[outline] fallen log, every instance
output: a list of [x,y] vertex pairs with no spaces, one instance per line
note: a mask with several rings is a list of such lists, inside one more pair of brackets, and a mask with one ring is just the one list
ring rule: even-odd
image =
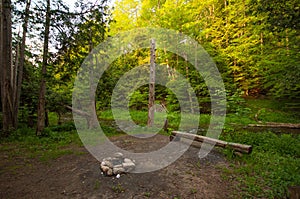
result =
[[175,141],[179,141],[181,139],[179,138],[184,138],[189,139],[194,141],[203,142],[217,146],[224,148],[230,148],[234,150],[235,151],[243,153],[250,154],[252,150],[252,146],[250,145],[241,144],[237,143],[228,142],[212,138],[204,136],[177,131],[172,131],[170,137],[171,142],[175,137]]
[[284,123],[266,122],[268,123],[260,124],[248,124],[248,127],[259,127],[274,128],[293,128],[297,129],[300,128],[300,124]]
[[64,106],[73,112],[79,115],[86,117],[90,117],[92,116],[88,113],[84,111],[77,109],[74,108],[70,106],[66,105],[64,105]]

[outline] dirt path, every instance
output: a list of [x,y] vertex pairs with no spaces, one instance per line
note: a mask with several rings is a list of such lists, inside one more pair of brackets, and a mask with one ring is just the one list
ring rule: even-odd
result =
[[[183,199],[198,198],[229,198],[236,190],[234,184],[222,179],[222,168],[228,167],[228,164],[222,155],[215,151],[211,152],[205,159],[200,160],[196,157],[199,149],[192,147],[179,159],[169,166],[161,170],[153,172],[140,174],[124,174],[118,179],[114,177],[107,177],[102,175],[99,169],[99,162],[82,147],[73,147],[71,149],[77,152],[70,155],[65,155],[57,159],[44,163],[38,161],[19,158],[9,159],[0,154],[2,162],[0,169],[0,198],[6,199],[27,198],[102,198],[106,199],[123,198],[133,198],[140,199],[144,198],[163,199],[179,198]],[[123,148],[130,150],[137,151],[147,148],[154,148],[161,147],[169,141],[167,136],[158,135],[151,139],[145,139],[141,142],[129,136],[119,136],[112,138],[115,143]],[[16,168],[12,170],[6,169],[12,167],[14,164]]]

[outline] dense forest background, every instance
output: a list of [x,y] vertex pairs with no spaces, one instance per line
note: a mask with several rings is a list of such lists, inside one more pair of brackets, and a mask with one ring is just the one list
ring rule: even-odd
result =
[[[115,2],[113,8],[109,2],[103,1],[88,2],[79,0],[72,9],[62,0],[33,1],[29,0],[18,1],[2,0],[1,9],[1,118],[2,122],[1,126],[2,132],[6,133],[22,124],[37,128],[37,134],[41,134],[48,122],[47,112],[55,112],[59,117],[69,110],[71,104],[73,83],[81,64],[89,52],[108,37],[115,35],[119,32],[141,27],[161,27],[175,30],[184,33],[199,42],[214,60],[223,78],[226,89],[228,101],[228,111],[234,111],[242,97],[269,97],[291,103],[298,102],[300,95],[300,59],[299,48],[300,36],[299,32],[300,8],[299,1],[295,0],[282,1],[238,0],[214,0],[200,1],[166,0],[159,1],[145,0],[141,1],[131,0],[120,0]],[[96,96],[97,110],[103,110],[110,107],[110,97],[117,81],[123,74],[138,65],[149,64],[150,56],[149,49],[142,49],[124,55],[113,62],[100,80]],[[170,80],[168,84],[172,86],[174,76],[171,72],[178,71],[189,80],[198,98],[203,111],[209,112],[209,93],[203,80],[196,70],[182,57],[158,48],[156,62],[169,69]],[[166,88],[157,86],[156,91],[156,100],[166,105],[169,110],[175,111],[179,109],[175,95]],[[129,107],[139,110],[147,109],[148,85],[140,88],[131,95]],[[188,100],[188,91],[175,85]]]
[[[158,198],[162,191],[167,193],[162,198],[215,198],[207,194],[208,189],[221,198],[291,198],[294,189],[299,196],[300,174],[300,80],[300,0],[118,0],[111,2],[104,0],[77,0],[72,2],[65,0],[1,0],[0,8],[0,196],[6,198],[31,197],[81,197],[86,198],[108,196],[115,198],[147,197]],[[99,80],[96,91],[79,95],[89,103],[86,109],[80,107],[81,100],[72,105],[72,96],[77,75],[85,59],[100,43],[124,31],[147,27],[171,29],[189,36],[203,47],[214,61],[223,79],[226,90],[226,101],[227,111],[224,125],[214,113],[211,109],[211,95],[220,93],[210,93],[202,76],[187,60],[191,59],[187,54],[182,57],[165,49],[156,49],[156,63],[163,72],[157,71],[157,80],[163,75],[167,86],[155,85],[156,107],[164,109],[155,113],[155,120],[160,124],[157,141],[144,139],[137,145],[132,140],[131,132],[125,134],[123,129],[131,131],[136,124],[147,134],[151,132],[147,126],[149,85],[142,86],[126,96],[116,96],[128,100],[130,119],[125,109],[116,109],[122,122],[118,124],[112,110],[111,97],[117,83],[128,72],[138,68],[137,72],[149,72],[150,57],[150,40],[149,48],[134,50],[122,49],[123,55],[114,60]],[[209,128],[223,131],[217,138],[223,141],[251,145],[252,149],[250,154],[237,153],[229,147],[214,151],[204,161],[194,156],[177,160],[176,164],[164,170],[147,174],[133,175],[129,174],[110,181],[106,176],[100,174],[99,164],[85,149],[75,126],[73,115],[82,115],[88,127],[93,130],[101,124],[101,128],[107,137],[132,149],[139,145],[142,149],[151,149],[150,144],[169,143],[170,132],[178,130],[209,137]],[[128,81],[118,87],[122,91],[139,81]],[[192,89],[187,88],[184,82],[178,81],[180,74],[190,83]],[[182,114],[179,99],[191,110]],[[180,41],[176,45],[188,46],[188,42]],[[195,91],[196,99],[191,97],[191,90]],[[183,114],[187,121],[181,126]],[[94,195],[79,195],[87,192]],[[214,118],[220,123],[213,123]],[[214,157],[216,151],[219,158]]]

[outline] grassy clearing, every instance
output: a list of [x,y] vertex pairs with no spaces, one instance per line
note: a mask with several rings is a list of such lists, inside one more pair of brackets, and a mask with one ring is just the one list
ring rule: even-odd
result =
[[[250,123],[255,123],[254,116],[259,111],[259,120],[266,122],[279,122],[300,123],[299,113],[287,112],[278,102],[274,102],[267,100],[247,100],[245,105],[235,113],[229,113],[226,117],[226,121],[223,133],[219,139],[240,143],[248,144],[253,146],[253,152],[249,155],[245,155],[242,157],[235,156],[233,152],[229,150],[223,151],[231,162],[231,169],[223,168],[223,176],[229,181],[231,180],[238,181],[241,192],[237,194],[243,194],[243,198],[279,198],[286,197],[287,193],[287,186],[300,185],[300,135],[289,135],[285,134],[279,135],[269,132],[254,133],[246,131],[238,131],[235,129],[236,125],[246,125]],[[36,158],[43,162],[47,162],[67,154],[81,154],[70,150],[69,146],[73,145],[82,146],[82,144],[73,123],[66,123],[62,125],[55,125],[46,129],[43,137],[37,137],[33,129],[22,128],[12,133],[11,136],[0,141],[0,152],[13,159],[15,157]],[[114,136],[122,134],[109,124],[115,119],[111,111],[107,110],[99,113],[101,126],[106,136]],[[167,116],[171,130],[178,128],[182,116],[177,113],[158,113],[156,116],[156,122],[162,122]],[[146,127],[148,112],[131,110],[129,115],[135,123]],[[186,122],[184,128],[189,128],[193,126],[195,121],[200,116],[189,114],[185,114]],[[207,127],[210,122],[210,115],[201,113],[199,127]],[[129,120],[124,112],[118,111],[120,120]],[[55,115],[52,115],[52,123],[55,123]],[[115,187],[115,191],[121,191],[120,187]],[[17,168],[11,168],[12,170]]]
[[[183,121],[181,127],[184,129],[188,129],[194,127],[196,122],[199,121],[199,126],[204,127],[208,126],[210,121],[210,115],[206,114],[202,114],[199,116],[200,115],[186,113],[182,114],[175,112],[168,113],[164,113],[156,112],[155,114],[154,123],[158,126],[162,127],[166,118],[168,119],[169,127],[173,129],[176,129],[180,123],[181,119]],[[130,117],[128,117],[128,115],[125,110],[120,110],[116,111],[118,112],[117,118],[120,120],[127,121],[131,120],[135,122],[137,124],[141,126],[146,126],[147,124],[148,116],[148,112],[146,111],[142,111],[130,110]],[[99,118],[102,120],[109,120],[113,121],[116,117],[113,114],[111,110],[107,110],[99,113]]]
[[245,155],[241,157],[234,156],[233,152],[229,150],[225,150],[225,155],[235,164],[232,164],[233,169],[224,171],[224,175],[228,177],[235,176],[235,180],[238,180],[241,191],[242,189],[243,198],[283,198],[287,196],[287,190],[288,186],[296,185],[300,185],[300,136],[298,135],[293,136],[288,134],[277,135],[271,132],[253,133],[245,131],[240,132],[233,132],[222,136],[222,139],[229,141],[253,145],[253,152],[249,155]]
[[247,101],[246,99],[246,104],[249,109],[249,113],[254,119],[255,114],[258,114],[258,120],[262,121],[263,122],[272,122],[293,123],[300,123],[300,113],[295,111],[292,111],[286,108],[286,103],[287,102],[278,100],[258,99],[248,99]]
[[[36,158],[41,161],[44,162],[58,158],[64,155],[70,154],[74,154],[78,155],[83,154],[76,151],[72,151],[72,145],[79,146],[83,146],[83,145],[79,137],[74,124],[72,123],[66,123],[61,125],[56,125],[46,128],[41,137],[35,136],[35,130],[30,128],[21,128],[11,133],[12,134],[8,137],[0,140],[0,153],[3,153],[10,158],[18,157],[31,158]],[[118,135],[121,134],[113,128],[104,124],[101,125],[103,131],[108,137]]]
[[[253,146],[253,152],[249,155],[245,155],[241,158],[234,155],[233,151],[229,150],[224,150],[225,154],[232,163],[230,169],[224,168],[223,176],[228,180],[233,180],[238,182],[241,192],[237,193],[237,196],[245,198],[283,198],[287,196],[287,190],[288,186],[296,185],[300,185],[300,135],[293,135],[285,134],[279,135],[269,132],[263,132],[255,133],[243,130],[236,131],[236,127],[240,126],[244,126],[251,123],[257,123],[255,116],[257,113],[259,121],[266,122],[295,123],[300,123],[299,113],[288,111],[284,108],[283,102],[257,99],[248,99],[233,113],[227,114],[223,132],[220,139],[239,143],[248,144]],[[132,110],[130,113],[132,120],[141,125],[146,125],[147,121],[147,111],[136,111]],[[177,129],[181,118],[179,113],[168,113],[167,117],[169,121],[170,130]],[[199,127],[207,127],[210,122],[210,115],[201,113]],[[114,120],[111,111],[108,110],[100,113],[100,119]],[[193,119],[194,115],[189,115],[190,121],[185,124],[185,128],[193,127]],[[164,119],[159,114],[158,119]],[[122,111],[119,111],[122,118]],[[123,120],[129,120],[124,117]]]
[[[248,99],[243,102],[236,110],[236,112],[227,113],[226,118],[225,124],[225,128],[230,129],[237,125],[246,125],[252,123],[257,123],[254,116],[258,114],[257,119],[263,122],[270,122],[293,123],[300,123],[300,113],[289,111],[284,108],[284,102],[276,101],[272,100],[258,99]],[[142,111],[130,110],[130,115],[126,114],[125,110],[117,110],[118,118],[125,121],[132,119],[137,124],[144,126],[147,124],[147,119],[148,115],[147,111]],[[181,114],[174,112],[170,112],[166,114],[162,113],[156,113],[155,116],[157,123],[162,122],[167,116],[169,123],[169,127],[172,129],[176,129],[182,118]],[[184,114],[184,117],[188,120],[185,120],[183,128],[188,129],[196,125],[195,123],[198,119],[199,115],[188,114]],[[210,119],[211,119],[209,114],[200,114],[199,125],[202,128],[207,128],[210,123]],[[113,115],[111,109],[105,111],[99,112],[99,117],[103,120],[114,120],[115,116]]]
[[[228,113],[225,119],[224,130],[225,132],[232,131],[237,127],[245,126],[249,124],[254,124],[258,122],[255,119],[255,115],[259,115],[257,117],[258,121],[267,122],[294,123],[300,123],[300,118],[299,113],[291,112],[287,111],[284,109],[279,109],[279,103],[268,100],[255,100],[247,100],[245,104],[235,113]],[[211,121],[211,114],[202,114],[198,115],[188,114],[183,114],[170,112],[168,113],[155,113],[155,124],[161,128],[166,118],[168,119],[169,126],[170,130],[174,130],[178,129],[180,123],[182,129],[192,129],[196,127],[199,120],[199,127],[203,129],[207,129]],[[118,119],[120,120],[127,121],[131,120],[137,124],[141,126],[146,126],[148,117],[148,111],[142,111],[130,110],[130,115],[126,114],[124,110],[118,110]],[[99,113],[100,120],[113,121],[115,118],[110,109]]]
[[69,146],[73,144],[77,145],[81,145],[81,142],[75,130],[69,131],[63,131],[59,132],[57,131],[52,131],[48,129],[44,132],[47,134],[42,137],[37,137],[34,130],[26,128],[21,128],[11,134],[10,137],[1,140],[0,148],[0,152],[5,154],[11,158],[17,157],[32,158],[36,158],[43,162],[46,162],[50,160],[55,159],[64,155],[69,154],[75,153],[70,149],[66,149],[66,146]]

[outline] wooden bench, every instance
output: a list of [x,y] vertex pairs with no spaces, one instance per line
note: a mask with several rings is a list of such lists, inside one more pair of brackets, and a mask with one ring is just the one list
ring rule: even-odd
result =
[[241,144],[237,143],[228,142],[212,138],[204,136],[197,135],[184,132],[176,131],[172,131],[170,136],[170,140],[171,142],[174,138],[175,140],[173,141],[180,141],[180,138],[183,138],[199,142],[203,142],[214,145],[220,147],[224,148],[228,148],[232,149],[237,152],[248,154],[250,154],[252,151],[252,146],[250,145]]

